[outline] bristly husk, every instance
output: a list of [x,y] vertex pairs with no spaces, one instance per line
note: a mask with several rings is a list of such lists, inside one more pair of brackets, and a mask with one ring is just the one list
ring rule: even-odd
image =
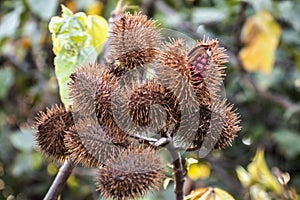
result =
[[97,85],[101,78],[100,76],[102,71],[104,70],[102,66],[95,63],[96,64],[87,64],[79,67],[75,69],[75,70],[70,76],[70,80],[68,83],[70,100],[71,98],[73,107],[73,112],[80,116],[92,117],[95,113],[94,96],[96,92]]
[[162,169],[162,164],[159,158],[155,154],[154,150],[149,148],[145,149],[140,148],[127,151],[122,153],[120,157],[109,160],[107,166],[98,170],[96,178],[96,182],[97,190],[102,197],[122,200],[129,199],[137,199],[144,196],[148,191],[153,190],[158,190],[164,176]]
[[117,100],[118,104],[119,113],[116,120],[119,122],[119,126],[121,125],[122,129],[131,134],[139,135],[141,133],[145,134],[149,133],[150,134],[157,133],[162,135],[168,131],[171,126],[175,126],[176,120],[174,115],[176,108],[173,102],[174,97],[169,96],[170,93],[166,92],[164,87],[163,87],[155,81],[145,81],[145,83],[139,84],[133,84],[132,87],[128,84],[120,92]]
[[200,121],[198,130],[196,136],[193,141],[193,144],[189,150],[195,150],[200,148],[203,146],[207,149],[219,149],[227,147],[225,146],[230,146],[236,136],[238,131],[242,128],[239,125],[240,121],[238,115],[232,109],[233,105],[226,103],[226,99],[223,100],[220,100],[213,102],[210,108],[204,107],[201,110]]
[[189,68],[189,62],[187,56],[187,48],[184,43],[185,42],[181,39],[176,40],[172,39],[163,45],[163,49],[160,53],[159,59],[159,63],[155,68],[158,79],[167,90],[171,92],[183,106],[187,105],[181,109],[187,109],[191,113],[198,109],[199,105],[198,99],[191,81],[192,79]]
[[219,149],[224,148],[231,145],[234,139],[237,135],[237,134],[241,129],[240,122],[240,118],[236,111],[237,110],[233,110],[233,105],[228,103],[227,104],[225,100],[222,101],[224,102],[222,106],[224,107],[219,110],[224,110],[225,114],[225,118],[223,123],[220,137],[219,137],[217,142],[214,147],[215,149]]
[[105,166],[107,160],[113,157],[118,157],[121,152],[125,150],[128,146],[127,142],[124,137],[122,141],[120,138],[115,138],[111,135],[108,135],[107,132],[100,127],[97,122],[91,119],[85,119],[81,120],[67,132],[65,138],[65,144],[69,150],[71,160],[75,164],[81,164],[86,167],[100,167]]
[[115,125],[115,123],[113,115],[111,101],[111,97],[115,88],[118,83],[118,78],[116,77],[107,70],[109,69],[105,69],[100,75],[100,78],[97,85],[96,90],[94,97],[94,102],[96,114],[98,121],[101,126],[110,127],[114,125]]
[[[158,48],[160,45],[160,41],[161,39],[159,31],[153,20],[148,20],[146,16],[139,13],[129,14],[131,13],[125,13],[118,18],[113,24],[113,27],[109,39],[110,49],[109,60],[113,60],[117,65],[112,65],[126,70],[152,62],[155,60]],[[116,69],[117,73],[115,74],[119,74],[120,70]]]
[[74,125],[72,113],[71,111],[67,111],[62,105],[56,105],[49,108],[51,109],[47,108],[45,112],[40,111],[35,119],[36,121],[34,124],[34,138],[37,146],[39,150],[49,157],[53,159],[61,161],[64,160],[69,153],[64,143],[64,138],[66,134],[70,127]]

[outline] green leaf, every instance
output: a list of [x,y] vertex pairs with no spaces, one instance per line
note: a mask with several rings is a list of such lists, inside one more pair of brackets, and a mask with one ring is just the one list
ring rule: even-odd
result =
[[281,14],[281,17],[293,26],[293,27],[298,33],[300,30],[300,21],[294,19],[299,19],[300,15],[299,13],[300,5],[299,3],[295,3],[292,1],[283,1],[278,3],[278,8]]
[[36,170],[40,169],[41,165],[42,167],[43,159],[42,154],[39,152],[32,152],[31,154],[32,164],[31,162],[32,169]]
[[6,97],[7,93],[9,89],[12,85],[14,82],[14,76],[13,71],[9,68],[3,68],[1,69],[0,70],[0,80],[1,84],[0,91],[0,100],[1,100]]
[[23,152],[19,153],[18,153],[15,159],[15,161],[12,170],[13,175],[18,176],[19,176],[24,173],[32,170],[32,158],[31,154]]
[[227,14],[226,10],[222,9],[210,8],[196,8],[192,10],[192,22],[197,24],[214,23],[219,22],[225,19],[227,15]]
[[18,6],[12,11],[8,13],[1,18],[0,27],[0,40],[5,37],[10,36],[15,34],[17,30],[20,23],[20,21],[21,13],[23,12],[23,8],[22,6]]
[[271,10],[272,8],[272,1],[270,0],[254,0],[256,1],[250,0],[243,0],[245,1],[252,5],[256,11],[267,10]]
[[34,141],[32,131],[29,129],[26,130],[18,131],[10,135],[10,140],[14,147],[20,150],[21,151],[29,152],[33,150],[34,146]]
[[281,151],[282,150],[291,160],[300,154],[300,135],[295,132],[286,129],[275,131],[273,135],[275,140],[279,143]]
[[27,5],[28,3],[29,8],[34,14],[38,15],[41,19],[45,21],[50,19],[55,13],[57,9],[58,4],[58,0],[27,0]]
[[108,35],[108,25],[105,19],[99,16],[86,16],[86,13],[81,12],[73,14],[69,9],[62,5],[62,17],[53,17],[49,24],[49,29],[52,34],[53,47],[53,51],[56,55],[54,62],[55,66],[55,72],[58,80],[60,96],[62,101],[66,107],[70,106],[72,103],[69,98],[67,82],[68,83],[70,74],[79,66],[87,63],[91,63],[95,62],[97,56],[100,52],[105,41]]

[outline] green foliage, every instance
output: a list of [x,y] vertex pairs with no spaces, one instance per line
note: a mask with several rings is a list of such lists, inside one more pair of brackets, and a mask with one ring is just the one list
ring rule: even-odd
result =
[[53,50],[56,56],[54,60],[55,70],[56,75],[60,89],[60,96],[62,101],[67,107],[71,105],[71,103],[68,97],[68,91],[67,82],[69,81],[69,77],[76,67],[85,63],[93,63],[100,52],[108,34],[108,25],[104,18],[95,15],[87,17],[85,13],[81,12],[74,14],[69,9],[62,5],[62,17],[53,17],[49,24],[49,29],[52,34]]
[[46,1],[34,0],[26,0],[29,7],[32,13],[33,13],[37,15],[43,20],[48,20],[55,14],[58,4],[59,1],[57,0]]
[[0,100],[4,98],[4,96],[5,98],[9,89],[12,85],[14,81],[14,78],[13,73],[10,68],[2,68],[4,69],[0,69],[0,80],[1,84],[0,91]]
[[[59,102],[58,87],[53,65],[54,61],[51,38],[48,28],[50,16],[59,16],[60,10],[57,0],[9,0],[0,2],[0,106],[0,199],[14,198],[19,199],[42,199],[49,187],[54,175],[47,172],[47,166],[56,164],[49,164],[49,160],[42,159],[42,155],[30,147],[25,144],[23,149],[22,141],[28,141],[33,138],[25,131],[30,129],[36,112],[49,105]],[[237,199],[248,199],[250,190],[246,190],[240,186],[240,181],[236,176],[235,167],[240,166],[248,166],[258,146],[264,146],[268,166],[276,166],[290,174],[290,181],[288,185],[297,189],[299,194],[300,182],[300,174],[298,168],[300,160],[299,140],[300,124],[299,107],[294,107],[288,110],[269,100],[262,97],[254,91],[249,89],[237,72],[235,62],[228,64],[225,81],[226,95],[235,105],[241,115],[243,129],[233,144],[232,148],[219,152],[214,152],[203,160],[211,164],[211,172],[209,178],[205,180],[199,179],[192,184],[197,184],[222,188],[230,193]],[[247,74],[260,89],[285,98],[299,106],[300,80],[300,48],[299,32],[300,4],[299,0],[291,1],[260,0],[256,1],[249,0],[244,14],[247,19],[261,9],[267,9],[279,24],[282,30],[279,45],[275,53],[275,63],[272,72],[268,75],[253,73]],[[195,39],[199,39],[194,33],[203,34],[212,38],[217,38],[231,51],[230,59],[234,59],[234,39],[235,27],[239,18],[240,1],[232,0],[218,0],[186,1],[168,0],[163,2],[176,12],[169,16],[165,11],[155,8],[149,11],[150,16],[159,21],[162,27],[167,27],[186,34]],[[80,63],[92,61],[101,50],[102,45],[99,38],[99,46],[90,39],[104,34],[91,34],[96,32],[106,23],[94,17],[90,18],[85,14],[79,14],[78,18],[74,17],[77,11],[87,12],[88,7],[97,0],[69,0],[65,4],[74,14],[69,13],[69,25],[64,27],[68,32],[64,34],[54,27],[59,33],[56,37],[57,42],[55,62],[66,81],[69,73]],[[94,185],[90,171],[80,168],[74,174],[79,187],[73,190],[67,187],[65,189],[61,199],[97,199],[98,195],[93,193]],[[166,189],[157,194],[150,194],[144,199],[174,199],[173,185],[172,181]],[[103,15],[107,20],[117,1],[113,0],[103,4],[99,15]],[[267,199],[266,186],[252,186],[251,193],[257,193],[257,198]],[[139,9],[145,7],[144,1],[128,1]],[[86,20],[83,28],[77,22],[77,18]],[[88,24],[93,24],[96,30],[88,32]],[[60,20],[51,22],[58,25],[64,20],[62,15]],[[212,18],[210,11],[221,14]],[[198,12],[208,7],[205,15]],[[186,28],[182,21],[190,23],[190,27]],[[253,180],[244,173],[244,179]],[[82,49],[76,42],[87,47]],[[76,35],[70,37],[71,33]],[[244,172],[248,172],[245,167]]]
[[[281,151],[290,159],[295,159],[300,153],[300,147],[299,143],[300,139],[300,135],[297,133],[293,131],[289,130],[285,129],[287,130],[277,130],[273,135],[275,140],[280,146]],[[284,140],[283,138],[284,136]]]
[[0,42],[6,37],[8,37],[12,35],[16,32],[18,27],[20,23],[20,18],[24,8],[21,6],[16,6],[16,8],[12,11],[2,16],[0,26]]

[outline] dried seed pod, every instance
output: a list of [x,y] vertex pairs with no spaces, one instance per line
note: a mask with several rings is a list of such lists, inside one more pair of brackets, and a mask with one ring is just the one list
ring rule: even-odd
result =
[[240,122],[240,120],[238,114],[237,115],[236,110],[233,110],[233,105],[231,104],[227,104],[224,106],[225,114],[225,119],[222,127],[222,131],[220,137],[219,137],[217,142],[214,147],[215,149],[219,149],[224,148],[231,145],[238,132],[241,130],[241,126],[239,126]]
[[70,76],[70,81],[68,82],[69,90],[69,94],[70,98],[73,102],[73,111],[77,114],[81,116],[91,116],[95,114],[94,96],[96,92],[97,84],[98,83],[100,78],[101,72],[103,69],[103,67],[95,63],[96,64],[89,64],[78,67]]
[[170,41],[163,44],[162,47],[163,50],[160,53],[159,61],[162,63],[162,67],[168,67],[174,70],[182,75],[187,79],[189,80],[191,79],[189,67],[189,62],[187,57],[188,51],[183,39],[178,39],[176,40],[171,38]]
[[116,103],[115,119],[118,124],[118,126],[128,133],[141,136],[141,135],[150,137],[156,133],[162,135],[168,131],[170,127],[176,123],[175,115],[174,115],[176,108],[172,101],[175,97],[171,97],[169,92],[166,92],[164,87],[163,87],[154,80],[150,80],[139,84],[133,84],[126,82],[122,87],[118,89],[119,93],[115,98],[114,101]]
[[188,110],[189,113],[192,113],[199,108],[199,102],[192,83],[192,78],[189,67],[190,66],[187,55],[187,48],[184,43],[182,39],[175,40],[171,38],[171,41],[164,44],[163,49],[160,53],[159,61],[161,65],[156,65],[156,73],[158,78],[167,89],[175,95],[181,105],[184,106],[181,110]]
[[111,101],[111,96],[118,82],[118,78],[111,74],[106,68],[100,75],[101,78],[99,79],[94,97],[94,102],[96,114],[97,117],[100,125],[110,128],[109,127],[116,125],[113,117]]
[[143,65],[150,62],[154,61],[157,53],[157,50],[160,44],[160,35],[155,24],[154,20],[148,20],[146,16],[139,13],[129,14],[131,13],[126,13],[122,15],[114,22],[110,38],[109,37],[110,51],[110,59],[115,61],[118,65],[119,68],[127,69],[131,69],[137,66]]
[[162,164],[160,160],[152,149],[148,148],[146,149],[137,149],[131,150],[127,152],[123,152],[121,156],[117,158],[113,158],[109,161],[107,166],[98,170],[96,178],[96,183],[97,189],[102,197],[106,198],[110,198],[123,200],[128,199],[136,199],[143,196],[150,190],[154,189],[158,190],[164,176],[162,169]]
[[108,135],[106,131],[101,128],[96,121],[89,119],[81,120],[67,132],[64,140],[66,146],[69,150],[71,160],[76,164],[81,164],[87,167],[100,167],[105,165],[107,160],[113,157],[117,157],[125,150],[128,145],[126,140],[118,140],[110,135]]
[[67,111],[62,105],[56,105],[46,109],[46,112],[42,112],[42,111],[37,114],[36,121],[34,125],[35,130],[34,135],[35,141],[38,147],[43,153],[51,158],[58,160],[62,160],[69,154],[67,149],[64,143],[64,139],[66,132],[70,127],[74,125],[72,113],[71,111]]
[[235,112],[231,110],[233,106],[229,104],[226,104],[226,99],[219,101],[215,102],[209,107],[211,108],[206,107],[202,107],[201,112],[199,126],[196,136],[193,142],[193,146],[188,150],[195,150],[200,148],[204,145],[205,149],[218,149],[223,148],[231,144],[238,131],[240,130],[239,122],[239,118]]

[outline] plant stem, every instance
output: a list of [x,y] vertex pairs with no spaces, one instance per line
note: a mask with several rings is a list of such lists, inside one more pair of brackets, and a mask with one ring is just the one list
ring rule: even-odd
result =
[[74,167],[71,162],[70,158],[68,158],[60,168],[52,184],[44,198],[44,200],[57,200],[59,195],[60,195],[68,178],[71,174]]
[[174,190],[176,198],[176,200],[183,200],[183,192],[184,180],[183,169],[181,159],[181,157],[179,153],[174,146],[174,144],[172,140],[168,145],[166,145],[167,150],[170,152],[171,156],[174,161],[173,164],[174,182]]

